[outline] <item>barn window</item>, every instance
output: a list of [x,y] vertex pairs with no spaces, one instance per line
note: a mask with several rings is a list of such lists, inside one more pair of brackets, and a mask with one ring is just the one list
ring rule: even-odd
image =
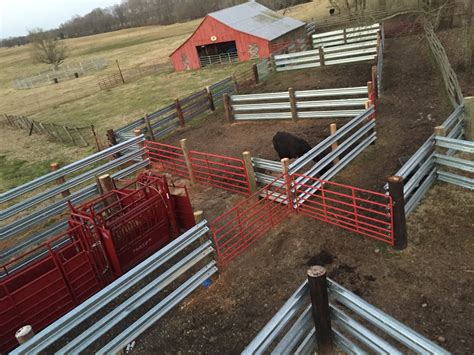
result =
[[196,47],[200,61],[201,68],[202,67],[213,64],[225,64],[234,63],[238,62],[238,56],[237,49],[235,41],[226,42],[204,45]]

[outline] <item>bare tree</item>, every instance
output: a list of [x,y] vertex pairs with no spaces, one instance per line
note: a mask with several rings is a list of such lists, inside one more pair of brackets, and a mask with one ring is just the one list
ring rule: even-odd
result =
[[36,29],[29,32],[29,39],[32,46],[33,51],[32,53],[33,59],[39,62],[53,65],[54,69],[58,69],[59,65],[63,63],[66,58],[66,48],[64,44],[57,37],[52,31],[46,32],[40,29]]

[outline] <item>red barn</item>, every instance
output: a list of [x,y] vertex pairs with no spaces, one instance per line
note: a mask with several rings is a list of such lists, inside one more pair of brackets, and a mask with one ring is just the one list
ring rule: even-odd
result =
[[255,2],[248,2],[236,6],[208,14],[190,37],[170,55],[171,60],[176,71],[195,69],[211,64],[245,61],[258,58],[267,58],[270,54],[270,45],[305,37],[305,23],[291,18],[282,16],[275,12]]

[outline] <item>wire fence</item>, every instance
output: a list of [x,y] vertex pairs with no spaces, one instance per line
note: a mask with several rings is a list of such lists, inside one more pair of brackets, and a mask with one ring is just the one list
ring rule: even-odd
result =
[[93,125],[86,127],[71,127],[59,125],[51,123],[43,123],[36,121],[24,116],[17,116],[4,114],[4,120],[10,127],[27,131],[30,135],[34,133],[46,136],[53,141],[65,144],[82,147],[95,146],[99,152],[102,148],[102,145],[97,135]]
[[104,58],[86,60],[76,63],[70,63],[62,65],[60,70],[51,70],[34,76],[15,79],[14,86],[18,89],[29,89],[43,86],[77,78],[86,74],[102,70],[108,66],[108,61]]

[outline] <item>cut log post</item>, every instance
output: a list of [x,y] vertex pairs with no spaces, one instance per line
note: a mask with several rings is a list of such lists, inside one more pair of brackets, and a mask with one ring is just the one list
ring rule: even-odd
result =
[[181,138],[180,143],[185,161],[188,172],[189,178],[191,182],[191,184],[195,184],[195,179],[194,172],[192,166],[192,162],[190,156],[189,149],[187,145],[187,141],[186,139],[182,139]]
[[[331,135],[335,135],[337,131],[337,127],[336,123],[332,123],[331,125],[330,123],[330,133]],[[331,145],[332,152],[333,151],[335,151],[338,147],[338,142],[336,142]],[[335,165],[339,163],[339,157],[336,157],[333,161],[333,165]]]
[[255,173],[251,158],[251,153],[248,151],[246,151],[242,153],[244,165],[249,185],[250,193],[253,194],[257,192],[258,190],[256,180]]
[[259,82],[259,77],[257,64],[253,64],[252,68],[253,72],[255,85],[257,85]]
[[[54,162],[50,164],[51,169],[53,172],[59,170],[60,166],[61,165],[57,162]],[[56,183],[57,185],[61,185],[66,182],[64,176],[57,179],[56,178]],[[70,196],[71,192],[67,189],[61,192],[62,197],[66,198],[66,197]]]
[[318,47],[320,63],[320,66],[325,66],[324,48],[322,45]]
[[289,95],[290,104],[292,117],[293,120],[297,120],[298,118],[297,104],[296,99],[295,92],[293,88],[290,88],[288,89]]
[[105,207],[112,206],[106,211],[107,215],[111,215],[119,211],[121,207],[117,203],[118,199],[117,195],[113,192],[115,189],[115,185],[113,180],[109,174],[105,174],[98,177],[99,189],[102,195],[107,195],[104,201]]
[[394,248],[398,250],[404,250],[407,246],[407,237],[406,220],[405,211],[404,188],[404,178],[400,176],[390,176],[388,179],[389,190],[389,194],[392,199],[393,226],[394,242]]
[[146,113],[145,112],[144,119],[147,127],[149,139],[153,141],[155,141],[155,137],[153,131],[148,114]]
[[215,111],[216,108],[215,107],[214,98],[213,100],[212,92],[209,85],[208,87],[207,85],[206,90],[208,96],[209,104],[209,106],[211,111]]
[[332,354],[334,349],[333,342],[333,334],[331,324],[329,302],[327,287],[326,270],[324,267],[315,265],[310,267],[307,272],[308,281],[312,308],[312,316],[315,327],[316,339],[318,354]]
[[15,336],[19,344],[21,345],[25,343],[32,338],[35,334],[31,325],[27,325],[22,327],[16,331]]
[[176,98],[175,101],[176,110],[178,117],[180,126],[183,127],[185,127],[185,121],[183,113],[180,102],[178,98]]
[[227,120],[232,123],[234,121],[232,109],[230,96],[226,93],[223,95],[224,103],[224,107]]

